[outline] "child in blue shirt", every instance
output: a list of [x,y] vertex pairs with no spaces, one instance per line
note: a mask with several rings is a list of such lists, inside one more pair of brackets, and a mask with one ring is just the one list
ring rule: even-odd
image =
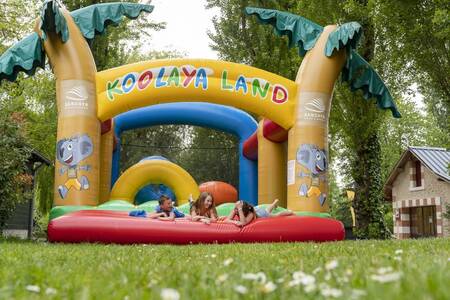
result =
[[172,221],[176,218],[184,218],[186,214],[184,214],[173,207],[173,203],[172,199],[165,195],[162,195],[159,200],[159,205],[155,207],[155,213],[150,214],[148,217],[151,218],[157,218],[161,220],[167,220]]

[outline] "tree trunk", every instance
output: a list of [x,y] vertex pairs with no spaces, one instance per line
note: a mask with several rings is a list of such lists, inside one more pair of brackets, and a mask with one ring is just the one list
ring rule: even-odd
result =
[[380,161],[381,149],[377,133],[373,133],[365,140],[361,141],[356,151],[356,156],[351,163],[352,173],[356,186],[356,190],[354,202],[354,206],[356,215],[356,236],[364,238],[384,238],[388,237],[388,232],[384,220],[384,214],[382,190],[381,159]]

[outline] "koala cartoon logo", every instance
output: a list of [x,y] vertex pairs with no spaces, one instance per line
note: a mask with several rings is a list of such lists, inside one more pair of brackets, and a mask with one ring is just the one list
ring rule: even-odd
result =
[[56,155],[59,162],[65,166],[59,169],[59,174],[62,175],[67,171],[68,180],[62,185],[58,186],[58,190],[59,194],[62,199],[66,197],[68,192],[72,187],[79,191],[89,189],[89,182],[87,176],[82,176],[78,179],[78,170],[90,171],[90,165],[80,165],[80,162],[92,154],[93,150],[93,144],[91,138],[86,134],[75,136],[68,139],[62,139],[57,142]]
[[308,144],[304,144],[299,147],[296,157],[298,163],[305,167],[308,171],[308,173],[300,172],[299,177],[307,177],[311,178],[311,182],[309,186],[304,183],[300,186],[299,193],[300,196],[315,197],[319,197],[319,201],[322,206],[326,202],[326,194],[322,193],[319,188],[320,181],[325,181],[325,172],[327,168],[327,160],[325,151],[322,149],[320,149],[314,145]]

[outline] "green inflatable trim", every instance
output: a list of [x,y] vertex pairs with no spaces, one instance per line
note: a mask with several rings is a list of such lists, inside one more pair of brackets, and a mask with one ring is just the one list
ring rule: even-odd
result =
[[300,55],[304,56],[308,50],[312,49],[323,30],[323,27],[303,17],[289,13],[270,9],[266,9],[251,7],[246,7],[245,11],[247,15],[256,15],[262,24],[268,24],[272,25],[279,36],[287,35],[289,39],[289,47],[298,46]]
[[334,31],[329,34],[326,45],[325,50],[325,54],[328,58],[333,54],[334,50],[339,50],[345,47],[350,51],[351,49],[355,49],[361,37],[362,33],[362,29],[361,25],[357,22],[349,22],[337,27]]
[[[59,206],[53,207],[50,213],[49,220],[59,217],[71,212],[82,210],[102,210],[123,211],[140,210],[144,210],[148,212],[154,212],[155,208],[158,204],[158,201],[149,201],[142,204],[136,206],[126,201],[120,200],[115,200],[106,202],[98,206]],[[219,216],[228,216],[230,212],[234,209],[235,205],[234,203],[225,203],[216,207]],[[330,214],[326,213],[300,212],[296,212],[297,215],[302,216],[311,216],[329,218],[331,217]],[[189,202],[176,208],[180,211],[186,214],[190,213],[189,212]],[[287,209],[279,207],[272,211],[276,214]],[[257,207],[267,207],[267,204],[263,204]]]
[[19,71],[23,71],[30,76],[33,75],[38,67],[44,69],[45,65],[45,56],[39,35],[35,33],[29,35],[5,51],[0,57],[0,82],[4,79],[12,82],[16,80]]
[[56,206],[52,208],[49,215],[49,220],[62,216],[68,213],[76,211],[85,210],[95,209],[95,207],[89,206]]
[[45,0],[42,6],[41,12],[40,16],[41,20],[40,28],[42,32],[42,37],[45,41],[46,37],[46,32],[56,32],[60,37],[64,44],[69,38],[69,32],[66,20],[61,10],[61,7],[58,1],[54,0]]
[[390,109],[394,118],[400,118],[401,116],[389,91],[380,77],[367,61],[364,60],[355,50],[351,50],[349,55],[347,56],[347,60],[342,72],[342,80],[349,83],[351,91],[362,90],[364,98],[368,100],[373,97],[377,99],[377,106],[381,109]]
[[75,22],[86,39],[92,39],[99,34],[103,34],[106,27],[111,24],[116,26],[121,22],[123,15],[131,19],[136,19],[140,14],[143,11],[150,13],[152,12],[154,7],[150,5],[131,3],[104,3],[88,6],[71,12],[71,15]]

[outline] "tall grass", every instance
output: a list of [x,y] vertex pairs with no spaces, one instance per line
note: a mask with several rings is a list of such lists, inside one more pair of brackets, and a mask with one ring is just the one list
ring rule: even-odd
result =
[[450,239],[427,239],[422,240],[388,241],[348,241],[332,243],[258,244],[203,245],[177,246],[134,245],[130,246],[87,244],[70,245],[66,244],[51,244],[43,242],[24,242],[5,240],[0,242],[0,299],[64,298],[77,299],[158,299],[162,297],[176,299],[179,294],[180,299],[306,299],[336,298],[345,299],[450,299]]

